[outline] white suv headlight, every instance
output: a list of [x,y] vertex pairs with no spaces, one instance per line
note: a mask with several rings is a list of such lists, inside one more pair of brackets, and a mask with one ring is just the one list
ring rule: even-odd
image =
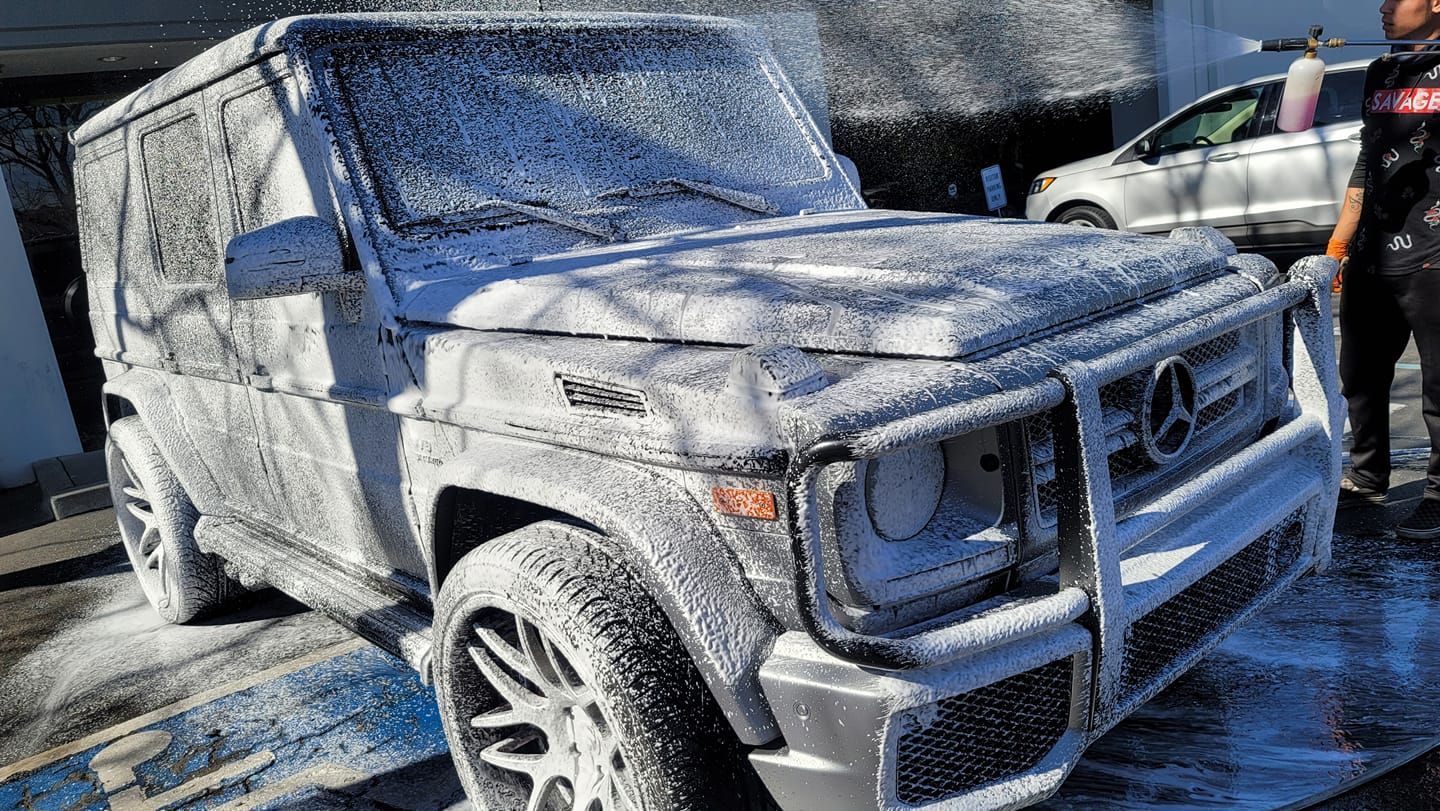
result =
[[939,506],[945,489],[946,467],[945,454],[938,444],[910,448],[873,460],[868,464],[865,479],[865,504],[871,521],[878,535],[892,541],[906,540],[920,533],[930,522]]

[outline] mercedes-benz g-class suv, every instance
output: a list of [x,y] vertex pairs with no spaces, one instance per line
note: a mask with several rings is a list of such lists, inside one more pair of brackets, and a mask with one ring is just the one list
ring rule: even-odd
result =
[[333,616],[434,680],[444,728],[469,797],[483,809],[910,808],[1019,806],[1053,793],[1088,744],[1189,667],[1248,614],[1327,559],[1340,460],[1327,259],[1304,260],[1284,274],[1205,228],[1157,238],[1019,221],[867,209],[757,32],[728,20],[659,16],[382,15],[292,17],[224,42],[104,111],[76,131],[76,171],[96,347],[107,369],[108,466],[123,540],[149,600],[174,623],[212,612],[241,590],[268,583]]

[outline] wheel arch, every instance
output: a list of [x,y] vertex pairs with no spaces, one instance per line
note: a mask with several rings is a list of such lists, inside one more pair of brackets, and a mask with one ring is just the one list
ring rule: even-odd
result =
[[[781,629],[756,597],[739,564],[703,510],[682,486],[639,466],[573,450],[497,443],[470,449],[440,467],[428,505],[431,578],[436,599],[458,551],[479,547],[498,528],[518,529],[527,514],[539,520],[558,520],[591,529],[604,551],[634,571],[669,620],[737,735],[748,745],[771,741],[780,733],[759,685],[759,668]],[[482,529],[478,543],[457,542],[457,508],[468,500],[514,510],[517,514]]]
[[1060,216],[1071,209],[1082,206],[1087,206],[1100,209],[1119,225],[1121,221],[1115,210],[1114,206],[1098,198],[1087,196],[1078,196],[1069,198],[1055,205],[1046,216],[1046,222],[1058,222]]
[[186,431],[173,404],[172,394],[161,373],[146,369],[132,368],[109,380],[102,386],[102,411],[107,428],[123,417],[133,415],[138,416],[163,457],[196,507],[203,513],[222,512],[223,498],[220,490]]

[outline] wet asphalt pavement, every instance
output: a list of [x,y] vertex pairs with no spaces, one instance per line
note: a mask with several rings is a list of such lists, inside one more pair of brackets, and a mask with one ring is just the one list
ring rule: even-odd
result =
[[[328,620],[272,590],[253,594],[235,613],[192,627],[164,626],[148,608],[115,537],[113,519],[107,510],[0,538],[0,808],[140,808],[163,795],[179,808],[464,808],[427,689],[411,672]],[[1420,496],[1423,461],[1411,458],[1398,476],[1391,507],[1340,516],[1330,572],[1303,581],[1278,604],[1253,618],[1200,665],[1096,744],[1048,808],[1227,808],[1314,807],[1337,811],[1440,806],[1440,689],[1440,547],[1397,541],[1387,530]],[[1396,372],[1395,447],[1425,446],[1413,345]],[[99,769],[119,758],[124,769]]]

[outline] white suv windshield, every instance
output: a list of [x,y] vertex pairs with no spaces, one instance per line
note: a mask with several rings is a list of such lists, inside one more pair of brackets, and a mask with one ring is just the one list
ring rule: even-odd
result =
[[711,193],[716,187],[742,202],[764,197],[767,188],[824,178],[825,168],[796,111],[789,108],[758,53],[739,47],[733,34],[705,31],[510,31],[419,42],[373,42],[335,47],[330,65],[389,223],[402,229],[513,215],[505,201],[571,212],[593,209],[610,195],[682,182],[705,184],[698,190],[722,207],[727,199]]

